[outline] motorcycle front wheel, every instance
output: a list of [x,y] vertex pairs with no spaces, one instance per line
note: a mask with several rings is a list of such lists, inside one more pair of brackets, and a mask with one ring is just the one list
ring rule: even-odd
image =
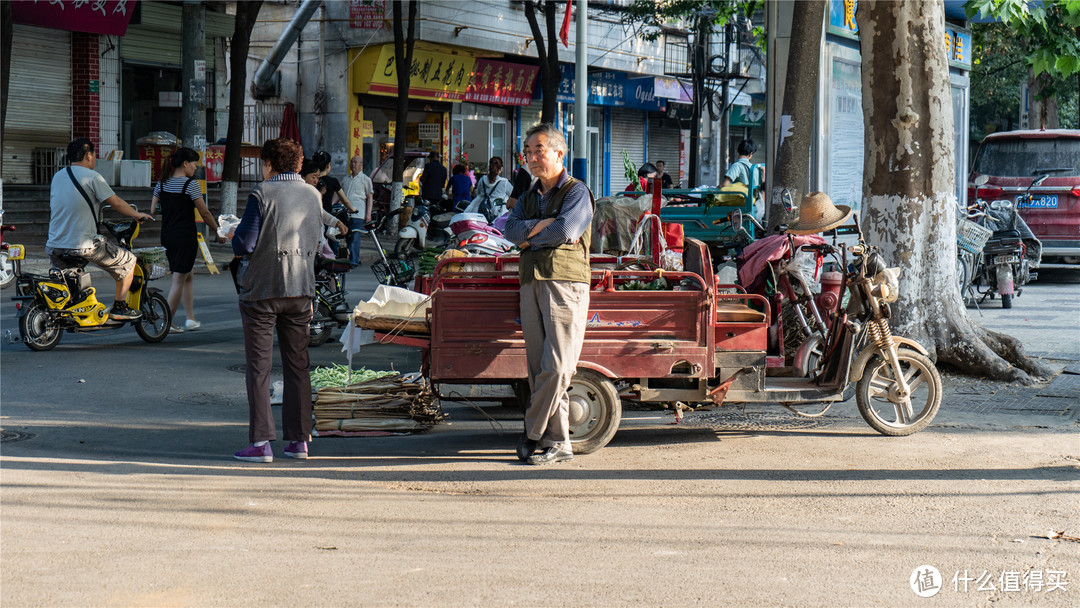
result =
[[48,351],[55,347],[60,341],[63,331],[52,323],[52,316],[48,309],[37,301],[29,305],[19,317],[19,328],[22,341],[33,351]]
[[310,324],[309,337],[309,347],[316,347],[322,345],[330,339],[331,335],[331,326],[333,322],[333,318],[332,311],[325,303],[319,302],[316,307],[313,318]]
[[917,432],[929,425],[939,410],[942,398],[942,383],[939,373],[929,358],[914,350],[906,348],[897,348],[897,355],[901,371],[910,391],[911,410],[907,411],[897,393],[897,385],[892,367],[888,361],[880,356],[875,357],[867,364],[862,377],[856,385],[856,401],[860,414],[869,425],[881,434],[889,436],[906,436]]
[[157,343],[161,341],[168,335],[172,316],[167,300],[157,290],[145,293],[140,307],[141,317],[134,322],[136,331],[143,340],[149,343]]

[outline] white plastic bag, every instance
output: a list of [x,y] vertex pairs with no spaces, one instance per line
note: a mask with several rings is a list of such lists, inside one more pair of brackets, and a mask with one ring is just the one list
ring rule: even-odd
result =
[[240,224],[240,218],[233,214],[222,214],[217,217],[218,227],[217,236],[225,238],[230,238],[232,231]]

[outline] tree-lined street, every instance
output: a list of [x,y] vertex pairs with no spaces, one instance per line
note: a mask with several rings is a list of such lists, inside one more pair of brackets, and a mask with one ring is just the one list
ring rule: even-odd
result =
[[[1077,415],[1079,349],[1076,333],[1080,274],[1048,268],[1010,311],[989,302],[976,320],[1021,337],[1032,355],[1071,371],[1042,386],[1016,387],[945,374],[946,398],[935,424],[915,436],[889,439],[866,427],[851,401],[836,406],[821,420],[800,419],[777,407],[692,412],[677,429],[668,412],[633,410],[608,448],[550,468],[524,467],[512,456],[521,416],[507,407],[446,404],[451,421],[424,435],[377,438],[316,438],[309,460],[256,465],[234,461],[230,454],[246,441],[247,409],[243,390],[243,354],[234,294],[227,277],[199,275],[195,281],[204,328],[146,345],[129,329],[110,336],[66,336],[54,351],[35,354],[20,344],[2,344],[2,470],[4,605],[212,605],[308,603],[318,605],[551,605],[920,605],[907,580],[918,566],[933,565],[945,579],[937,600],[947,605],[1075,606],[1080,559],[1075,541],[1044,538],[1051,529],[1073,536],[1080,530]],[[373,345],[360,352],[356,366],[411,371],[420,363],[415,350]],[[1034,570],[1068,573],[1066,589],[1001,591],[1001,581]],[[350,272],[351,300],[366,298],[375,286],[366,267]],[[313,365],[345,362],[336,342],[312,350]],[[973,578],[988,572],[996,591],[963,590],[963,571]],[[0,320],[3,331],[14,328],[14,306],[6,302]]]

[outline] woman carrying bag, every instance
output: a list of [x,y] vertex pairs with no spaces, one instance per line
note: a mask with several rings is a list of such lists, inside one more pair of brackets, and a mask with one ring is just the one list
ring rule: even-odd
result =
[[[196,210],[214,234],[218,233],[218,226],[208,209],[199,183],[192,178],[198,166],[199,155],[194,149],[184,147],[179,149],[170,156],[171,175],[157,184],[153,193],[152,208],[161,202],[161,244],[166,248],[166,255],[173,277],[172,284],[167,300],[175,320],[179,303],[183,303],[186,319],[185,327],[192,332],[202,325],[195,317],[193,309],[193,269],[198,249],[195,215]],[[181,333],[185,330],[174,322],[170,328],[170,333]],[[226,243],[226,238],[217,236],[217,242]]]
[[502,158],[493,155],[489,161],[488,166],[489,170],[488,174],[478,180],[474,192],[473,204],[469,205],[468,212],[483,213],[490,222],[506,212],[506,203],[511,193],[513,187],[509,180],[501,176],[503,164]]

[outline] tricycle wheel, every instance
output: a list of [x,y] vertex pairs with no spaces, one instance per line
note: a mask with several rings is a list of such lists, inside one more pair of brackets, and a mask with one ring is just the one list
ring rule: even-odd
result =
[[918,432],[927,426],[937,414],[942,400],[942,385],[939,373],[930,359],[916,351],[906,348],[897,348],[897,355],[901,370],[910,391],[910,409],[906,408],[896,392],[897,386],[892,368],[888,361],[879,355],[871,359],[856,386],[856,402],[860,413],[866,422],[879,433],[889,436],[905,436]]
[[568,389],[569,401],[569,422],[573,451],[578,454],[587,454],[598,450],[603,447],[611,440],[618,428],[621,417],[621,401],[612,381],[595,371],[579,368]]

